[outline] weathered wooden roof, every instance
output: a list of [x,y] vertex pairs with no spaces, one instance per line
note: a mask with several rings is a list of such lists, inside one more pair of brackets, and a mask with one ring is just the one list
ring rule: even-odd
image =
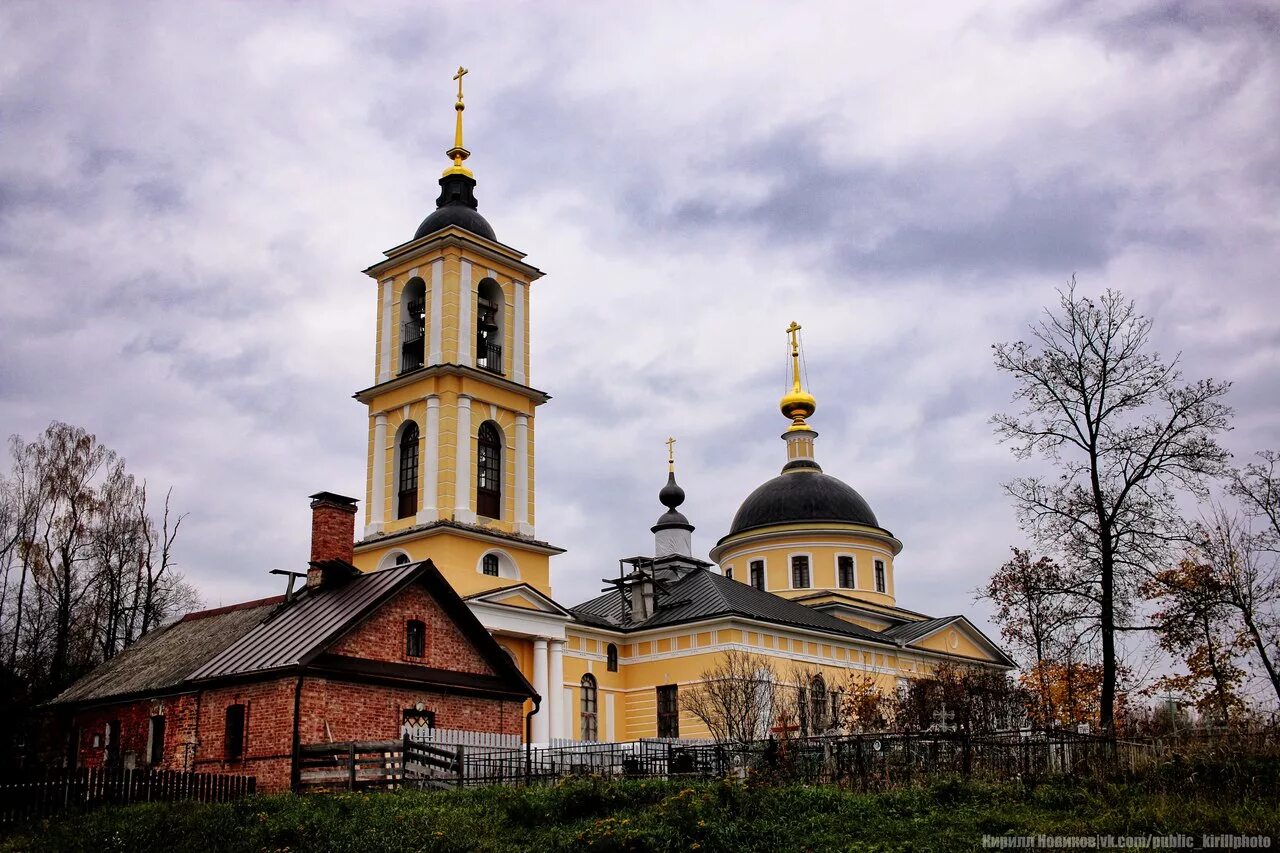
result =
[[283,603],[283,595],[233,606],[189,614],[176,622],[152,632],[78,680],[54,699],[51,704],[82,703],[111,698],[160,692],[181,685],[195,669],[237,641],[265,619]]

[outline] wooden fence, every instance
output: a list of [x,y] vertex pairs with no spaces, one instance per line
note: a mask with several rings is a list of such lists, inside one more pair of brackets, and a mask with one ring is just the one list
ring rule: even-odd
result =
[[299,783],[302,791],[390,789],[409,783],[416,787],[451,787],[460,784],[467,747],[463,745],[444,745],[418,742],[406,734],[401,740],[350,742],[305,745],[300,748]]
[[0,825],[10,825],[35,820],[61,812],[80,810],[106,804],[123,804],[143,802],[188,800],[209,803],[230,801],[256,792],[256,779],[251,776],[160,770],[145,768],[84,768],[76,770],[53,770],[43,775],[0,785]]

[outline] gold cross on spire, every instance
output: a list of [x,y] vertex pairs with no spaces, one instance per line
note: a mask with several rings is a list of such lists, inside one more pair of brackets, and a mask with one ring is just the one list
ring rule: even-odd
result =
[[471,177],[472,172],[462,165],[464,160],[468,157],[470,152],[463,145],[463,112],[465,108],[463,101],[463,77],[470,72],[460,65],[452,79],[457,81],[458,85],[457,100],[455,106],[456,114],[455,137],[454,146],[445,153],[452,159],[453,165],[444,171],[444,175],[461,174]]
[[673,437],[669,437],[665,442],[668,448],[669,460],[669,471],[674,472],[674,445],[677,440]]

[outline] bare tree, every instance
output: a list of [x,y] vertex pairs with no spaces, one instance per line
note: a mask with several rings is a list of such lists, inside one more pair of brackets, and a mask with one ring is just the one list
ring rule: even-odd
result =
[[1280,624],[1277,620],[1277,605],[1280,601],[1280,567],[1270,531],[1254,532],[1247,523],[1221,506],[1213,505],[1194,531],[1195,547],[1191,556],[1202,566],[1217,609],[1226,612],[1239,635],[1236,645],[1252,651],[1257,658],[1276,697],[1280,701],[1280,677],[1276,662],[1280,652]]
[[1118,293],[1109,291],[1098,301],[1075,295],[1074,282],[1060,297],[1058,308],[1031,329],[1033,340],[993,345],[995,365],[1014,379],[1020,411],[992,418],[1001,441],[1011,444],[1018,458],[1042,457],[1056,469],[1055,475],[1018,478],[1004,486],[1016,504],[1022,524],[1046,550],[1057,551],[1081,571],[1082,592],[1098,625],[1103,674],[1100,719],[1103,730],[1114,730],[1118,667],[1116,632],[1139,628],[1127,623],[1138,579],[1165,563],[1170,544],[1182,528],[1174,491],[1181,489],[1203,494],[1206,478],[1221,473],[1229,456],[1215,438],[1228,427],[1231,411],[1221,400],[1230,384],[1209,379],[1183,384],[1177,357],[1167,363],[1149,349],[1152,324]]
[[776,674],[768,659],[730,648],[713,667],[701,672],[699,685],[682,697],[682,706],[704,723],[714,740],[720,743],[746,743],[765,737],[773,722]]

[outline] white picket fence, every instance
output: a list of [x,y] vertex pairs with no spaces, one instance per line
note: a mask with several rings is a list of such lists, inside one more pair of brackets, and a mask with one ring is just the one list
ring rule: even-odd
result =
[[402,735],[408,734],[415,742],[440,746],[467,746],[503,749],[515,749],[523,745],[520,735],[460,730],[453,730],[427,727],[402,726]]

